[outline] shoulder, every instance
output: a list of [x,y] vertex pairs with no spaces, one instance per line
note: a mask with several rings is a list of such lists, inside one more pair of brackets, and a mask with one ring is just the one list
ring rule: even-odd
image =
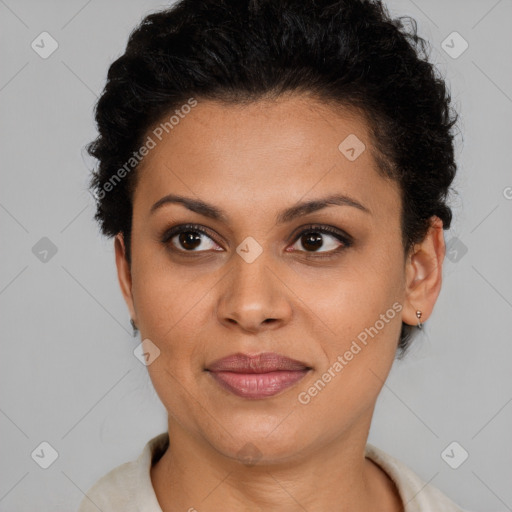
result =
[[112,512],[121,508],[129,512],[136,509],[130,508],[130,503],[133,503],[133,486],[135,465],[135,461],[131,461],[123,464],[111,470],[97,481],[86,493],[77,512],[96,512],[101,509],[104,512]]
[[424,481],[404,463],[373,445],[368,443],[366,446],[365,456],[380,466],[394,482],[398,490],[404,504],[404,512],[469,512],[463,510],[438,489]]
[[150,470],[153,459],[161,455],[166,448],[169,434],[165,433],[157,436],[148,441],[142,452],[137,459],[119,465],[100,478],[85,494],[77,512],[118,512],[161,512],[151,481]]

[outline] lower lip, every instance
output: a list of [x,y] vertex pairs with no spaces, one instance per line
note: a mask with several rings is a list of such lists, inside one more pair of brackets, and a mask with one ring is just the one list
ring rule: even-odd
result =
[[292,386],[302,379],[307,374],[309,370],[302,370],[300,371],[277,371],[266,373],[255,373],[247,374],[231,372],[209,372],[216,381],[225,389],[238,396],[251,399],[259,399],[273,396]]

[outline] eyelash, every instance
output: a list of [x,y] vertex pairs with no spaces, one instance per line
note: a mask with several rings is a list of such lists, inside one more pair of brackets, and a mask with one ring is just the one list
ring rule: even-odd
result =
[[[298,251],[305,253],[308,257],[312,257],[318,259],[332,258],[353,245],[353,240],[349,235],[337,229],[324,225],[312,224],[305,227],[293,238],[293,244],[306,234],[315,233],[324,233],[332,236],[343,244],[338,248],[327,252],[303,251]],[[193,256],[205,251],[187,251],[178,249],[169,243],[174,237],[184,232],[197,232],[205,235],[216,243],[214,237],[210,235],[208,230],[197,224],[187,224],[174,227],[164,232],[160,238],[162,243],[172,251],[185,256]]]

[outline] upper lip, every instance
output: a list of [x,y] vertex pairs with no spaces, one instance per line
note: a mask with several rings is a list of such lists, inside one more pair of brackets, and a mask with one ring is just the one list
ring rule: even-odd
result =
[[240,373],[266,373],[276,371],[301,371],[311,369],[305,363],[286,357],[276,353],[263,353],[253,356],[241,353],[237,353],[217,360],[207,366],[206,370],[214,372],[226,371]]

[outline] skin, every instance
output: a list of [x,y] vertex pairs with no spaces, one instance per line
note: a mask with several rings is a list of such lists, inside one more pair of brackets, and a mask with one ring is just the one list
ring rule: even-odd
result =
[[[160,349],[160,355],[148,368],[154,387],[168,413],[170,447],[151,470],[152,484],[163,511],[260,511],[400,511],[404,508],[393,483],[380,467],[363,456],[375,404],[394,359],[402,321],[416,326],[416,309],[422,310],[422,322],[429,318],[440,290],[445,247],[441,220],[434,216],[427,237],[406,256],[401,242],[399,188],[395,182],[383,179],[377,172],[367,125],[356,113],[332,107],[299,94],[240,106],[202,100],[145,158],[140,167],[133,199],[132,260],[129,266],[121,233],[115,239],[116,262],[121,290],[143,340],[148,338]],[[274,352],[304,362],[313,369],[296,385],[270,398],[253,400],[238,397],[221,388],[204,369],[210,362],[237,352],[251,354]],[[365,329],[374,324],[396,301],[403,307],[306,406],[298,401],[298,394],[309,389]],[[369,213],[348,205],[329,206],[282,224],[275,224],[278,212],[302,202],[334,194],[346,194],[368,208]],[[152,205],[170,193],[201,200],[223,210],[227,222],[214,220],[173,202],[151,212]],[[198,223],[209,231],[195,252],[180,245],[178,235],[164,245],[161,238],[166,229],[186,223]],[[343,243],[331,235],[320,233],[324,245],[315,250],[299,234],[312,223],[341,229],[353,237],[353,245],[333,254]],[[337,147],[349,134],[356,134],[367,148],[355,161],[349,161]],[[252,264],[240,257],[235,249],[250,235],[264,250]],[[243,464],[246,443],[256,445],[260,455],[255,465]]]

